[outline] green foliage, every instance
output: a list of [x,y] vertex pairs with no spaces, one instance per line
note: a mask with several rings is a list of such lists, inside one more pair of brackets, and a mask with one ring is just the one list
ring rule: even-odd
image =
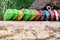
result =
[[0,0],[0,20],[3,20],[3,10],[5,2],[4,0]]
[[15,9],[13,8],[18,9],[27,8],[31,5],[34,0],[9,0],[7,6],[9,7],[7,8]]

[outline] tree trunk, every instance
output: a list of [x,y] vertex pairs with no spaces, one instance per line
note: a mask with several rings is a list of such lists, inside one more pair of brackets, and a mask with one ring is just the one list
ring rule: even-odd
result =
[[60,0],[35,0],[29,8],[34,9],[41,9],[45,7],[45,6],[49,4],[52,5],[57,6],[55,7],[60,7]]

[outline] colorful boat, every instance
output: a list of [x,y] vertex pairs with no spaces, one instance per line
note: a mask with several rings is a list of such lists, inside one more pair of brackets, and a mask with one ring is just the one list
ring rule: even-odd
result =
[[18,14],[18,10],[17,9],[13,9],[13,11],[14,17],[13,15],[12,20],[15,20],[17,18]]
[[41,18],[38,20],[42,21],[45,21],[45,14],[43,10],[40,10],[41,14]]
[[34,10],[31,10],[30,8],[31,15],[29,19],[29,21],[32,21],[37,15]]
[[50,14],[50,20],[53,21],[55,17],[55,14],[53,10],[48,10]]
[[60,10],[58,10],[59,19],[60,21]]
[[41,12],[40,12],[36,10],[34,10],[37,15],[34,20],[38,21],[41,16]]
[[44,10],[45,16],[46,14],[45,20],[48,21],[49,21],[50,17],[50,13],[46,10]]
[[10,20],[13,16],[14,15],[13,10],[9,9],[7,9],[4,15],[4,20]]
[[59,19],[59,15],[57,11],[58,10],[54,10],[54,11],[56,17],[56,21],[60,20]]
[[18,10],[18,15],[16,19],[18,21],[22,19],[24,15],[23,10]]
[[23,9],[24,14],[23,21],[26,21],[30,18],[31,14],[30,10],[26,9]]

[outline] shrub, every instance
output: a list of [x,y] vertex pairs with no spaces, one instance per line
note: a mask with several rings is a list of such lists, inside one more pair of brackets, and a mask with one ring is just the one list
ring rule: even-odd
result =
[[27,8],[31,5],[34,0],[9,0],[7,6],[9,7],[7,8],[15,9],[13,8],[18,9]]

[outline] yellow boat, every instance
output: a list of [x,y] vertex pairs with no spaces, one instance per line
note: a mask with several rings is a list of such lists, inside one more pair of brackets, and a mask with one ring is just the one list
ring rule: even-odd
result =
[[18,10],[18,15],[16,19],[18,21],[22,19],[24,15],[23,10]]

